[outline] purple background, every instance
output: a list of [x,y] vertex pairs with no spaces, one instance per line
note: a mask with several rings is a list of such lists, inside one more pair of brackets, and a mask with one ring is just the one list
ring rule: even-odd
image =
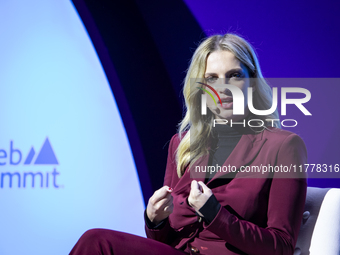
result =
[[279,1],[246,1],[242,0],[234,1],[214,0],[208,1],[184,0],[202,28],[207,35],[217,33],[236,32],[252,43],[258,53],[264,76],[277,78],[282,77],[340,77],[339,67],[340,51],[339,43],[340,39],[340,2],[327,0],[323,1],[295,1],[291,0]]
[[[202,28],[207,35],[218,33],[232,32],[241,35],[253,45],[257,52],[264,77],[280,78],[284,77],[289,78],[295,77],[300,78],[319,78],[340,77],[340,49],[339,45],[340,37],[340,1],[321,1],[246,1],[242,0],[236,1],[211,0],[211,1],[184,0]],[[309,163],[322,164],[340,164],[339,155],[340,136],[339,131],[340,119],[339,108],[340,81],[330,81],[319,79],[311,84],[304,80],[300,86],[310,90],[312,98],[305,106],[313,115],[305,118],[300,112],[288,107],[286,117],[281,116],[281,119],[288,118],[298,119],[299,125],[295,128],[286,129],[299,134],[304,140],[308,151]],[[312,178],[308,180],[308,186],[331,187],[340,187],[340,179],[318,179]],[[293,84],[297,84],[296,80]]]
[[[72,0],[91,38],[103,65],[123,120],[133,153],[146,204],[153,191],[162,186],[167,155],[167,143],[176,131],[176,126],[181,119],[182,111],[182,84],[189,61],[199,42],[208,35],[231,32],[241,35],[253,45],[257,52],[263,73],[266,78],[340,78],[340,46],[340,1],[243,1],[231,1],[213,0],[209,1],[185,0],[158,1],[154,0],[131,0],[121,1],[99,0]],[[308,117],[303,116],[300,111],[291,106],[287,107],[288,115],[280,119],[298,119],[299,125],[295,128],[288,129],[302,136],[306,144],[310,163],[321,164],[339,164],[339,151],[340,137],[337,130],[340,123],[339,102],[340,83],[336,80],[331,81],[316,79],[312,82],[304,82],[299,86],[310,90],[313,99],[304,106],[313,114]],[[329,187],[340,187],[340,179],[328,178],[312,178],[308,180],[308,186]]]

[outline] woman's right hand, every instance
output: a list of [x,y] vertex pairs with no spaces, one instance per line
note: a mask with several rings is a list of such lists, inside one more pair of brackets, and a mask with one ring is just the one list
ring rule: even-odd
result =
[[173,198],[171,194],[173,190],[167,186],[163,186],[163,187],[155,191],[151,198],[149,200],[146,213],[150,221],[156,225],[160,223],[161,221],[165,219],[172,213],[173,209]]

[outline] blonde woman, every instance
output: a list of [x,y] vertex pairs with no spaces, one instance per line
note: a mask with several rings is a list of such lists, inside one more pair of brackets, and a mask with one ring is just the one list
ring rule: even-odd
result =
[[[184,91],[186,106],[186,114],[180,125],[179,131],[171,140],[169,146],[168,159],[163,187],[155,192],[150,199],[145,212],[146,232],[148,239],[110,230],[96,229],[87,231],[80,239],[70,254],[224,254],[239,254],[260,255],[293,254],[301,222],[305,200],[307,183],[303,173],[289,171],[289,167],[303,165],[307,160],[307,153],[304,143],[300,137],[293,133],[280,129],[277,111],[267,111],[268,114],[256,116],[248,109],[266,110],[271,109],[272,103],[271,89],[263,78],[257,58],[250,44],[240,37],[233,34],[211,36],[203,41],[195,51],[185,80]],[[248,96],[253,104],[248,106]]]

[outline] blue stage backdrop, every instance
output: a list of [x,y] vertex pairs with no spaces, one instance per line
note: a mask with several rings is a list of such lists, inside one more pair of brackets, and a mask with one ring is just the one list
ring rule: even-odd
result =
[[92,44],[72,3],[66,0],[56,1],[34,0],[30,1],[0,1],[0,87],[1,130],[0,143],[0,255],[17,254],[54,255],[67,254],[83,232],[90,228],[99,227],[116,229],[144,236],[143,214],[144,204],[135,165],[122,121],[105,75]]

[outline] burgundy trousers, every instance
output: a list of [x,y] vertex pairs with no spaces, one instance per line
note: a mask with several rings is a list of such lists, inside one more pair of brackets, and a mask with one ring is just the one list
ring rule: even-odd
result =
[[181,255],[187,255],[190,253],[186,253],[180,250],[178,250],[166,244],[150,239],[126,233],[112,230],[104,229],[92,229],[85,232],[80,238],[71,251],[69,255],[112,255],[110,254],[119,255]]

